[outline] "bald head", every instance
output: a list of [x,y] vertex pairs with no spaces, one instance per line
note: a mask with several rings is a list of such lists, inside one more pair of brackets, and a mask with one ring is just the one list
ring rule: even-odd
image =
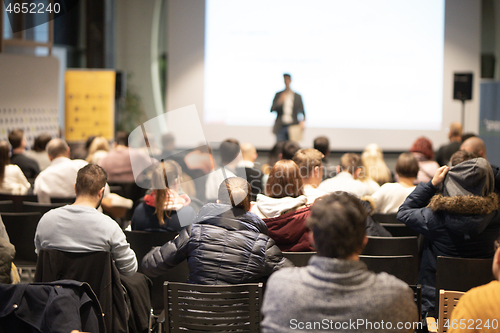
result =
[[464,150],[468,152],[472,152],[486,159],[486,148],[484,142],[481,138],[477,137],[471,137],[463,142],[460,148],[460,150]]
[[50,160],[53,160],[58,157],[68,157],[69,159],[70,154],[69,156],[70,149],[67,143],[63,140],[59,138],[55,138],[55,139],[50,140],[46,147],[47,152]]
[[248,143],[244,143],[240,145],[241,153],[242,151],[242,156],[243,160],[254,162],[256,161],[257,155],[256,149],[252,144]]

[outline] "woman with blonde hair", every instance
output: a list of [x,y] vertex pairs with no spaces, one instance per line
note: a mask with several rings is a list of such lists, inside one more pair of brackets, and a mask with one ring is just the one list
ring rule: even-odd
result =
[[132,218],[131,225],[132,230],[153,231],[179,231],[184,227],[192,222],[196,216],[194,209],[189,206],[191,200],[187,195],[178,193],[180,189],[182,170],[178,163],[170,159],[159,164],[153,173],[152,178],[153,191],[144,197],[144,203],[141,203],[135,210]]
[[270,236],[282,251],[312,251],[313,249],[308,236],[308,232],[305,223],[311,212],[310,208],[307,204],[307,198],[304,194],[303,189],[303,184],[299,168],[296,163],[291,160],[279,160],[271,169],[266,186],[266,195],[258,194],[257,199],[251,211],[261,217],[268,227]]
[[18,195],[24,195],[27,193],[31,186],[30,184],[21,170],[18,165],[10,164],[10,159],[9,154],[10,148],[9,144],[5,141],[0,141],[0,193]]
[[366,169],[365,170],[366,177],[371,179],[381,186],[384,184],[392,181],[392,174],[385,162],[383,157],[383,153],[380,147],[376,143],[372,143],[366,146],[361,156],[362,161]]
[[88,149],[88,155],[86,159],[87,162],[93,164],[99,164],[99,163],[108,153],[110,149],[108,140],[101,136],[102,137],[98,137],[94,138]]

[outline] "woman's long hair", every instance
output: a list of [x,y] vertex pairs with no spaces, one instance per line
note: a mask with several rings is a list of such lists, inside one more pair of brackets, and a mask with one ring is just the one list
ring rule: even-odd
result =
[[304,194],[302,178],[300,175],[300,170],[296,163],[291,160],[279,160],[273,167],[270,172],[266,187],[266,195],[273,198],[294,197],[294,198]]
[[384,160],[383,156],[383,152],[377,144],[369,144],[362,153],[361,158],[366,171],[365,175],[370,178],[376,182],[380,185],[390,182],[392,179],[392,175]]
[[[152,178],[152,183],[155,193],[155,211],[160,225],[164,225],[164,217],[170,218],[170,211],[165,209],[165,204],[171,200],[172,196],[171,189],[177,183],[178,185],[181,181],[181,175],[182,173],[181,168],[178,163],[172,160],[168,160],[159,164],[159,165],[153,173]],[[168,179],[176,183],[169,184]]]
[[9,153],[10,149],[9,144],[5,141],[0,141],[0,185],[3,184],[4,179],[5,175],[5,170],[6,166],[10,164],[10,160]]

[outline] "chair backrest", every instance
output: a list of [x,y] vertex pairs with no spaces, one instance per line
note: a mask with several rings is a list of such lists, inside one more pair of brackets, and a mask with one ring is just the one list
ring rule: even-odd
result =
[[291,261],[296,267],[300,267],[307,266],[309,260],[312,256],[316,254],[316,252],[283,252],[283,256]]
[[[143,257],[155,246],[161,246],[173,239],[177,236],[178,232],[156,232],[134,231],[124,231],[131,248],[136,254],[139,264],[141,263]],[[170,269],[164,274],[158,277],[150,278],[152,282],[152,293],[151,302],[155,313],[160,313],[163,309],[164,304],[163,297],[163,281],[182,282],[187,282],[189,275],[189,269],[186,260],[178,265]],[[142,272],[140,265],[139,266],[139,271]]]
[[35,276],[35,282],[49,282],[66,279],[79,281],[88,283],[96,294],[102,308],[107,332],[128,332],[128,314],[123,290],[121,285],[119,273],[114,263],[110,252],[99,252],[77,253],[67,252],[51,249],[42,249],[38,255],[38,259]]
[[39,212],[42,216],[50,210],[61,207],[67,205],[67,203],[52,203],[48,204],[35,202],[22,202],[22,210],[25,212]]
[[379,213],[376,213],[372,214],[373,221],[374,220],[380,223],[396,224],[400,224],[401,222],[396,218],[397,214],[398,213],[383,214]]
[[465,292],[475,287],[488,283],[494,279],[492,268],[493,259],[467,258],[459,258],[438,256],[436,266],[436,301],[435,308],[439,309],[439,289]]
[[438,333],[444,333],[448,331],[452,324],[449,320],[451,319],[451,315],[458,302],[461,297],[466,292],[454,291],[450,291],[441,289],[439,292],[439,297],[440,303],[439,301],[438,322]]
[[75,202],[76,198],[74,197],[50,197],[50,200],[51,204],[71,204]]
[[384,227],[386,230],[390,232],[393,237],[419,236],[418,232],[415,231],[405,225],[406,224],[400,223],[380,223],[380,225]]
[[0,213],[7,212],[16,212],[16,210],[14,204],[12,200],[4,200],[0,201]]
[[415,285],[418,277],[418,259],[412,255],[384,256],[376,256],[360,255],[360,260],[366,264],[369,270],[376,272],[374,273],[386,272],[400,279],[410,285]]
[[17,265],[28,265],[35,266],[37,261],[37,256],[35,252],[34,239],[38,223],[41,217],[40,212],[29,212],[25,213],[0,213],[11,243],[16,247],[16,254],[13,262]]
[[247,332],[251,333],[260,332],[260,324],[261,318],[260,309],[262,300],[263,284],[259,283],[231,285],[219,285],[213,286],[188,284],[182,283],[165,282],[164,286],[165,304],[165,329],[166,333],[216,331]]
[[422,306],[422,286],[419,284],[415,285],[410,285],[410,288],[413,290],[414,294],[414,300],[417,306],[418,312],[418,321],[421,321],[422,319],[421,304]]
[[10,200],[13,202],[14,206],[14,211],[17,212],[22,212],[22,202],[28,201],[31,202],[38,202],[38,197],[35,195],[18,195],[4,194],[0,194],[0,199],[1,201]]
[[368,236],[368,242],[363,250],[362,254],[367,255],[381,256],[390,255],[412,255],[417,258],[418,254],[418,239],[416,236],[396,237],[382,237]]

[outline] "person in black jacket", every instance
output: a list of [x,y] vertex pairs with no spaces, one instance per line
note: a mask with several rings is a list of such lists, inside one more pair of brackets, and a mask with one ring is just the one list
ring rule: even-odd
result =
[[[500,231],[500,222],[499,199],[494,190],[494,177],[491,167],[485,159],[463,151],[458,151],[451,158],[451,168],[444,166],[438,169],[432,180],[425,184],[421,182],[400,207],[396,218],[411,228],[425,236],[425,241],[418,281],[422,286],[422,311],[430,314],[434,313],[437,256],[472,258],[492,258],[494,254],[493,244]],[[442,191],[437,192],[442,183]]]
[[285,266],[294,266],[283,255],[272,239],[267,235],[268,231],[265,223],[256,215],[250,212],[250,187],[247,181],[238,177],[231,177],[220,183],[218,203],[209,203],[202,207],[194,223],[181,231],[178,237],[162,246],[153,249],[142,259],[142,269],[145,274],[151,276],[157,276],[187,259],[190,273],[188,283],[211,285],[232,284],[258,282],[265,280],[271,273]]

